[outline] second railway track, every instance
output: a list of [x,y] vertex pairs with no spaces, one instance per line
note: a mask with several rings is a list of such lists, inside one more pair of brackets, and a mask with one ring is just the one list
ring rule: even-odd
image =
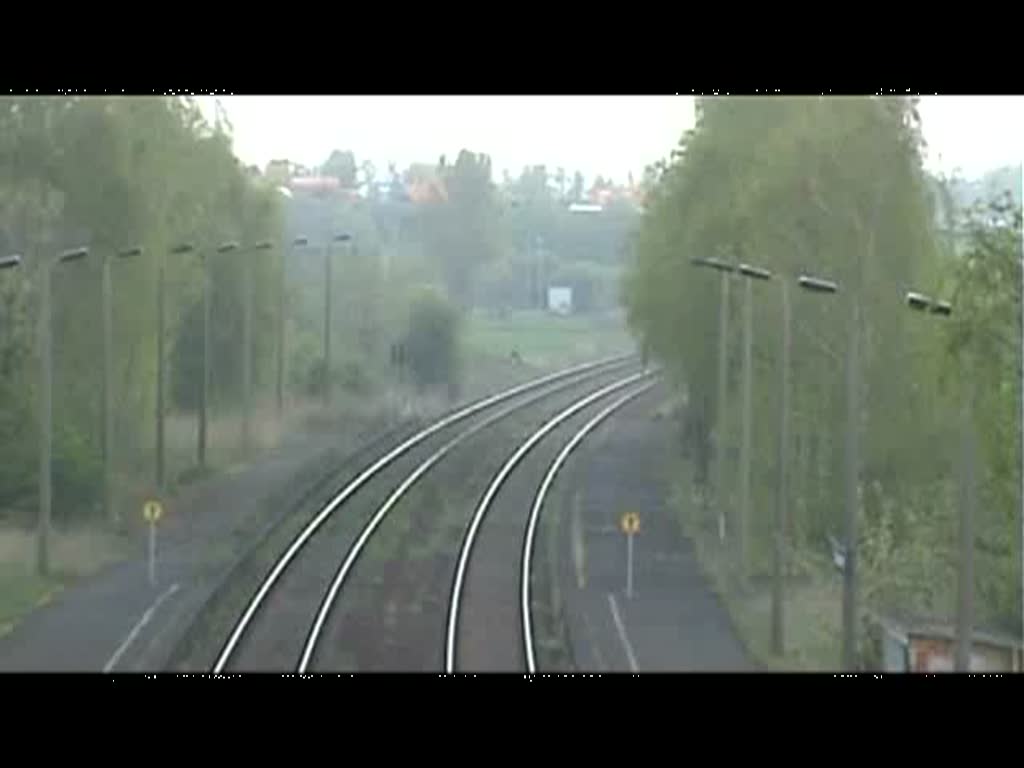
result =
[[[515,420],[536,418],[536,412],[577,396],[582,387],[605,381],[629,365],[636,365],[635,356],[629,355],[580,366],[526,383],[460,409],[411,436],[371,463],[327,503],[285,548],[245,607],[216,660],[213,671],[240,670],[287,671],[311,666],[315,669],[417,668],[421,665],[359,663],[357,651],[343,654],[316,652],[341,585],[364,549],[372,549],[380,522],[414,482],[451,450],[475,435]],[[383,627],[360,626],[358,621],[347,625],[375,650],[388,645],[377,636]],[[386,622],[393,605],[386,601],[374,606]],[[387,491],[404,486],[385,511],[373,518],[387,503]],[[429,514],[404,515],[408,522],[420,524]],[[451,427],[464,422],[470,425],[452,437]],[[410,482],[409,478],[418,465],[420,474]],[[339,644],[332,642],[326,644],[330,650]],[[438,669],[439,660],[427,668]],[[476,453],[470,466],[478,465]],[[379,573],[371,584],[382,581]]]

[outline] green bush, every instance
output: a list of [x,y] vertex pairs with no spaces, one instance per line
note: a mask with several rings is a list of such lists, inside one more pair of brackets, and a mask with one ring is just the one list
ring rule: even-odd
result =
[[411,306],[408,329],[405,338],[406,361],[413,381],[419,391],[447,387],[450,397],[456,397],[458,393],[460,372],[459,368],[460,320],[457,310],[444,298],[433,292],[424,292],[414,299]]
[[53,484],[53,516],[55,520],[66,521],[90,516],[101,511],[103,474],[102,459],[99,448],[94,439],[76,429],[55,424],[54,431],[52,480]]
[[0,399],[6,404],[0,410],[0,444],[3,448],[4,456],[0,464],[0,508],[13,504],[34,492],[38,459],[34,418],[24,389],[0,380]]

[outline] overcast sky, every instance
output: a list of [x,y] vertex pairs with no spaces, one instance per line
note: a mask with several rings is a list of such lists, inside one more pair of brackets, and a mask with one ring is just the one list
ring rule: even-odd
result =
[[[382,174],[390,161],[402,169],[412,162],[435,162],[442,153],[453,159],[461,148],[490,154],[497,179],[505,168],[516,176],[524,165],[543,164],[552,170],[562,166],[569,174],[578,169],[590,180],[598,173],[623,182],[631,170],[638,179],[645,165],[667,156],[683,132],[693,124],[693,97],[683,96],[533,96],[410,96],[243,96],[219,98],[234,127],[236,154],[247,163],[264,167],[270,159],[284,158],[307,165],[321,164],[333,148],[353,150],[359,163],[369,158]],[[950,171],[958,167],[969,178],[1001,165],[1021,162],[1024,139],[1024,97],[923,96],[921,110],[925,138],[929,146],[926,164],[930,169]],[[200,97],[202,108],[212,118],[214,98]]]

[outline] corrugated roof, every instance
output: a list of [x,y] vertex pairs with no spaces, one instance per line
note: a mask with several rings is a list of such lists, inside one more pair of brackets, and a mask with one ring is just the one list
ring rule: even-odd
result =
[[[911,637],[919,637],[923,636],[954,640],[956,636],[955,624],[947,620],[926,617],[898,618],[870,612],[868,614],[890,632],[905,642]],[[976,626],[972,636],[973,642],[1015,649],[1024,651],[1024,642],[1021,638],[997,629]]]

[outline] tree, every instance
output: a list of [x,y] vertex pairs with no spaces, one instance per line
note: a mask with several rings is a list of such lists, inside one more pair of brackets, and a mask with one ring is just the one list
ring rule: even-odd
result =
[[[35,373],[25,356],[36,349],[32,329],[39,264],[67,246],[89,245],[91,257],[53,270],[54,404],[55,444],[54,517],[86,514],[99,491],[101,346],[99,311],[101,257],[116,249],[142,245],[142,256],[113,263],[114,391],[117,404],[113,463],[124,473],[138,475],[150,471],[155,355],[153,300],[158,257],[166,264],[168,349],[195,347],[186,319],[199,299],[201,270],[196,256],[168,256],[169,247],[186,239],[205,249],[225,238],[250,243],[261,237],[276,237],[276,196],[269,181],[251,176],[233,155],[227,121],[211,127],[191,99],[157,98],[56,98],[0,99],[0,227],[8,244],[28,256],[0,337],[0,360],[10,363],[0,371],[0,382],[20,437],[0,426],[0,448],[9,466],[19,466],[15,487],[0,476],[0,498],[35,487],[37,464],[32,458],[35,424],[20,418],[33,409]],[[233,326],[238,310],[239,260],[218,262],[213,271],[220,333]],[[273,302],[256,302],[263,308],[256,316],[257,363],[267,360]],[[238,349],[238,336],[224,340],[216,384],[227,395],[230,357]],[[258,297],[270,287],[269,255],[252,256]],[[180,378],[177,354],[170,354],[170,382]]]
[[1020,485],[1020,374],[1021,368],[1020,303],[1022,223],[1020,205],[1009,194],[996,196],[967,210],[968,245],[963,260],[953,262],[950,293],[954,309],[947,335],[948,356],[944,362],[949,378],[960,389],[970,381],[973,391],[972,409],[976,433],[980,436],[980,461],[978,518],[975,522],[976,568],[975,583],[983,618],[1013,633],[1020,625],[1021,552],[1019,535]]
[[343,188],[352,188],[356,187],[357,166],[354,154],[350,151],[334,150],[323,165],[322,172],[326,175],[337,178]]
[[[854,333],[862,350],[860,411],[856,427],[863,438],[863,466],[857,482],[863,538],[874,543],[884,529],[894,537],[885,555],[866,562],[865,588],[874,605],[942,611],[953,581],[946,552],[952,539],[948,480],[952,457],[934,448],[955,442],[956,400],[938,384],[943,365],[941,332],[933,325],[916,322],[901,301],[907,286],[940,287],[947,267],[936,235],[933,202],[921,164],[921,136],[915,101],[909,98],[811,99],[698,99],[696,128],[684,135],[669,161],[648,169],[644,180],[647,196],[634,256],[624,287],[630,323],[688,395],[700,417],[691,421],[724,434],[729,468],[738,425],[730,408],[727,424],[716,424],[717,275],[692,266],[691,258],[718,255],[757,264],[790,281],[804,272],[838,281],[842,292],[830,299],[794,292],[793,401],[800,405],[794,421],[792,538],[795,546],[817,551],[826,534],[839,532],[845,454],[841,439],[848,427],[843,407],[842,359]],[[764,572],[771,561],[770,515],[757,500],[772,498],[777,447],[778,360],[775,352],[780,316],[777,288],[771,283],[753,285],[756,370],[754,380],[754,573]],[[738,337],[728,339],[730,388],[738,376]],[[742,293],[732,290],[731,329],[739,328]],[[932,568],[928,580],[913,575]]]
[[[453,165],[440,162],[434,173],[434,179],[420,182],[429,190],[424,196],[423,219],[428,252],[433,263],[437,265],[450,297],[459,307],[468,308],[473,302],[474,279],[480,266],[494,259],[498,251],[497,211],[489,157],[462,149]],[[410,176],[422,178],[427,173],[410,167]]]
[[584,176],[578,171],[576,171],[573,176],[573,180],[570,195],[571,201],[578,202],[583,199],[584,189]]
[[442,387],[446,387],[450,395],[457,396],[459,376],[459,316],[454,307],[436,292],[426,291],[415,297],[412,303],[409,318],[409,327],[405,337],[405,349],[408,363],[416,386],[421,391]]

